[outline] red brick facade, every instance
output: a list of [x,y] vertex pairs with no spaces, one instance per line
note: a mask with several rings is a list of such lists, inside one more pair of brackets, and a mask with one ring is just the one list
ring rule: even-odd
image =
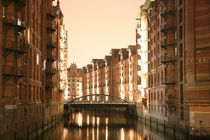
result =
[[104,59],[94,59],[92,60],[92,64],[90,64],[83,68],[83,95],[100,94],[112,95],[113,96],[119,97],[128,101],[134,102],[137,98],[138,100],[140,95],[137,91],[137,61],[139,58],[137,51],[138,47],[135,45],[131,45],[127,48],[117,49],[112,49],[110,53],[112,54],[109,56],[107,56],[106,55]]
[[[185,129],[193,135],[205,135],[210,134],[210,121],[209,117],[210,107],[209,103],[210,101],[210,54],[209,50],[210,46],[210,0],[157,0],[153,1],[147,0],[144,5],[141,6],[141,14],[147,12],[148,17],[148,63],[149,69],[148,73],[149,75],[147,103],[143,105],[147,105],[143,109],[142,115],[165,124],[174,125]],[[149,114],[147,111],[149,107]]]
[[6,134],[6,136],[12,136],[15,131],[18,133],[20,129],[24,133],[31,130],[35,127],[40,127],[59,116],[63,111],[63,107],[62,102],[63,98],[63,94],[59,92],[59,75],[58,71],[59,55],[59,44],[60,26],[62,23],[62,15],[58,1],[57,6],[53,6],[52,0],[19,0],[17,1],[5,0],[0,2],[0,10],[1,8],[0,16],[1,20],[0,25],[0,100],[0,136]]

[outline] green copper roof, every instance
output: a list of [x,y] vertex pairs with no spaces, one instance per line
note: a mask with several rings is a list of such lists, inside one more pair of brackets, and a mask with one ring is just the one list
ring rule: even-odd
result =
[[141,8],[148,9],[151,3],[151,0],[146,0],[145,2],[141,7]]

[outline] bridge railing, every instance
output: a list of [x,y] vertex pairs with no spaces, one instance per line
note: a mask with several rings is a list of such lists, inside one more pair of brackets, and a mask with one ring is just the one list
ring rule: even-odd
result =
[[122,99],[119,97],[109,95],[101,94],[94,94],[90,95],[82,96],[81,97],[74,99],[68,102],[68,104],[130,104],[132,103],[127,101],[123,99]]

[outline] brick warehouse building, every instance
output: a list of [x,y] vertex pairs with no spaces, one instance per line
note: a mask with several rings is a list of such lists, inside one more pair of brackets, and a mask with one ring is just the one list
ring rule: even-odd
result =
[[[204,0],[146,0],[142,6],[139,19],[140,21],[137,27],[136,41],[136,45],[123,49],[111,49],[111,56],[106,56],[105,59],[93,59],[92,63],[83,68],[83,85],[83,92],[88,95],[93,94],[109,94],[120,97],[129,101],[133,100],[137,103],[138,115],[144,119],[153,126],[157,126],[162,131],[167,131],[170,133],[187,132],[191,135],[205,135],[210,134],[209,126],[210,122],[209,117],[210,107],[209,103],[210,99],[210,56],[209,52],[210,40],[210,0]],[[135,48],[136,52],[132,52],[129,48]],[[132,60],[131,58],[135,53],[137,57]]]
[[[9,0],[2,0],[0,3],[0,10],[1,8],[0,16],[1,20],[0,25],[0,83],[0,137],[4,139],[15,137],[25,138],[27,136],[31,135],[40,128],[45,128],[49,126],[52,121],[59,117],[63,111],[63,107],[62,102],[64,94],[59,92],[59,76],[58,69],[60,49],[60,44],[58,39],[60,38],[60,27],[63,23],[62,22],[63,16],[59,6],[59,0],[56,6],[53,6],[52,0],[19,0],[15,1]],[[21,129],[22,133],[19,133]]]
[[77,65],[74,63],[73,62],[67,70],[69,71],[67,72],[68,78],[67,76],[68,82],[68,99],[66,100],[71,100],[82,96],[83,95],[82,92],[82,70],[81,68],[77,68]]
[[[146,96],[141,98],[145,98],[147,103],[143,102],[143,110],[140,115],[154,125],[158,122],[164,125],[166,124],[175,128],[188,132],[192,135],[205,135],[210,134],[210,121],[209,117],[210,107],[209,103],[210,101],[210,55],[209,49],[210,43],[210,0],[161,0],[146,0],[145,4],[141,6],[140,23],[139,29],[140,36],[137,37],[143,38],[146,34],[147,38],[148,52],[148,87],[146,92]],[[148,27],[147,32],[141,34],[145,25]],[[147,20],[145,21],[144,15],[147,15]]]
[[100,94],[113,95],[132,102],[139,100],[140,96],[137,92],[137,81],[138,83],[137,76],[137,64],[139,57],[138,53],[137,55],[137,51],[138,47],[135,45],[131,45],[127,48],[117,49],[111,49],[110,53],[111,55],[107,56],[106,55],[104,59],[94,59],[92,60],[92,64],[88,64],[86,67],[83,67],[82,72],[82,86],[83,96],[85,95]]

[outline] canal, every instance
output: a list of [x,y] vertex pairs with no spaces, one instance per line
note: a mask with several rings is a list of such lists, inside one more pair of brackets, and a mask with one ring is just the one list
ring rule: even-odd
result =
[[134,118],[126,116],[124,113],[122,113],[115,111],[92,111],[88,110],[84,111],[76,111],[69,114],[64,117],[64,119],[59,122],[36,139],[43,140],[173,140],[173,137],[169,137],[165,136],[157,130],[150,128],[147,127],[143,125]]

